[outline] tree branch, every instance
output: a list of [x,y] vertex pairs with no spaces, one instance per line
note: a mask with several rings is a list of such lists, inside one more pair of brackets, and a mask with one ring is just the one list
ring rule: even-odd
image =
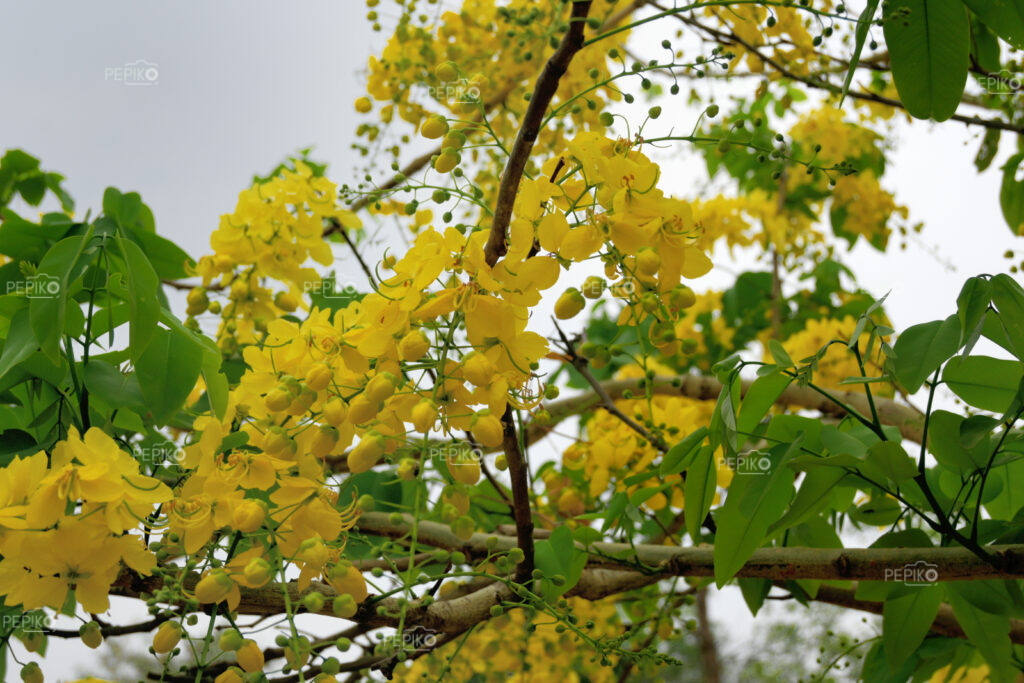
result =
[[558,47],[546,63],[533,91],[527,110],[514,142],[509,158],[501,178],[492,226],[484,250],[487,264],[493,267],[500,257],[507,252],[506,235],[519,185],[528,159],[539,133],[543,118],[563,76],[575,54],[582,48],[585,22],[591,6],[591,0],[574,0],[566,33]]

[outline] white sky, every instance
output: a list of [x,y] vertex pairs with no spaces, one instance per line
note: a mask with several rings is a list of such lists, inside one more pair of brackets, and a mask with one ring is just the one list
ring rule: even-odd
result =
[[[169,3],[41,1],[3,3],[4,38],[0,43],[0,60],[6,71],[0,98],[0,149],[19,147],[42,159],[44,168],[63,173],[80,214],[98,209],[104,186],[139,192],[155,213],[158,230],[196,257],[209,251],[208,236],[255,173],[264,173],[297,149],[315,144],[314,158],[330,161],[330,176],[338,183],[355,180],[351,171],[360,161],[349,148],[358,120],[351,103],[362,92],[360,72],[381,39],[369,30],[363,2],[185,2]],[[999,170],[1005,151],[985,174],[978,176],[972,164],[981,131],[956,124],[896,124],[895,152],[883,182],[925,227],[919,241],[938,257],[917,246],[883,255],[861,246],[846,257],[864,287],[878,296],[892,289],[887,308],[898,328],[950,315],[963,279],[979,273],[1003,271],[1009,263],[1000,257],[1006,249],[1020,248],[1003,221],[998,204]],[[737,651],[752,626],[736,590],[713,602],[713,613],[735,636],[722,646]],[[701,180],[699,163],[684,160],[664,167],[662,188],[686,197]],[[154,86],[127,86],[104,74],[138,59],[157,65],[158,77]],[[74,642],[42,665],[49,676],[69,676],[94,655]],[[695,111],[664,103],[665,111],[658,123],[676,122],[679,129],[691,129]],[[652,27],[635,45],[655,45],[676,26]],[[731,277],[715,271],[705,279],[709,287],[727,284]],[[354,267],[348,257],[338,269]],[[728,268],[724,250],[717,258]]]

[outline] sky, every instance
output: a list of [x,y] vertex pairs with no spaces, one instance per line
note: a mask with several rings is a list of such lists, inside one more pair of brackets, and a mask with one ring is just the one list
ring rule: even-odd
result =
[[[263,174],[301,147],[315,146],[314,158],[329,161],[335,182],[350,181],[359,160],[350,147],[359,118],[351,104],[362,92],[361,80],[367,59],[382,42],[364,19],[364,3],[314,0],[298,3],[255,1],[150,3],[45,1],[2,3],[5,35],[0,44],[0,63],[7,65],[0,102],[0,149],[19,147],[40,158],[45,169],[61,172],[81,214],[98,208],[106,185],[139,192],[155,213],[157,229],[195,257],[209,252],[209,235],[256,173]],[[904,252],[893,250],[884,255],[862,245],[844,257],[858,274],[861,285],[878,296],[891,291],[887,310],[898,328],[951,315],[961,283],[972,274],[1005,270],[1004,250],[1020,248],[1003,221],[998,205],[999,171],[1009,144],[988,172],[978,175],[971,164],[982,131],[962,124],[895,123],[892,162],[883,184],[911,209],[910,221],[925,223],[923,234]],[[689,197],[698,181],[700,166],[691,158],[665,159],[662,187],[667,192]],[[712,603],[712,614],[743,634],[752,628],[735,590]],[[59,677],[76,673],[91,654],[74,642],[62,657],[45,661],[44,672]],[[722,251],[716,259],[721,267],[702,280],[700,286],[726,285],[735,266]],[[689,130],[697,112],[673,103],[662,118]],[[662,27],[652,25],[634,41],[639,48],[660,42]],[[356,267],[347,256],[337,264],[342,271]],[[547,301],[537,315],[542,320],[553,302]],[[139,70],[126,77],[126,64]]]

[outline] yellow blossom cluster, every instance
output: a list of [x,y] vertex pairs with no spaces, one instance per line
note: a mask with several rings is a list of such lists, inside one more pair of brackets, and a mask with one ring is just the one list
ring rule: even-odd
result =
[[858,174],[839,177],[833,189],[832,200],[833,223],[837,221],[836,212],[843,211],[842,230],[865,237],[869,240],[879,240],[884,244],[892,230],[887,224],[889,216],[897,215],[905,219],[910,215],[906,206],[897,205],[892,194],[882,189],[872,170],[865,170]]
[[[406,14],[379,57],[370,57],[367,91],[369,97],[357,100],[356,109],[363,113],[374,112],[373,100],[381,104],[374,117],[388,124],[396,112],[402,120],[417,126],[433,115],[454,114],[456,118],[465,118],[481,107],[504,101],[511,108],[488,117],[490,132],[507,141],[514,135],[521,112],[512,110],[520,104],[525,107],[524,95],[564,32],[565,9],[563,3],[522,0],[499,4],[493,0],[467,0],[459,12],[445,11],[436,23],[418,24]],[[559,83],[553,106],[566,104],[580,93],[588,93],[581,106],[567,110],[576,125],[600,126],[598,116],[607,100],[619,98],[617,89],[605,87],[596,90],[593,86],[609,77],[604,46],[580,50]],[[605,0],[595,5],[592,15],[612,16],[624,3],[618,0]],[[559,126],[542,133],[540,144],[551,148],[562,133]],[[360,131],[372,140],[379,130],[368,125]],[[464,133],[472,134],[476,126],[459,126]]]
[[[586,424],[585,439],[572,444],[563,454],[563,466],[567,469],[583,469],[588,488],[584,494],[592,500],[612,486],[616,490],[630,494],[649,485],[650,481],[627,486],[624,480],[631,476],[649,471],[660,454],[656,447],[607,410],[599,409]],[[652,422],[665,434],[671,430],[682,437],[710,423],[716,402],[677,396],[656,394],[652,396],[617,400],[615,404],[625,415],[642,423]],[[545,481],[548,497],[561,514],[568,516],[581,513],[578,493],[568,486],[567,479],[551,474]],[[672,474],[660,481],[672,484],[664,493],[658,492],[643,504],[651,510],[659,510],[669,505],[677,510],[683,507],[682,476]],[[727,488],[733,474],[723,459],[717,459],[718,486]],[[621,379],[638,378],[645,374],[640,366],[625,366],[616,376]],[[661,368],[663,374],[671,374],[670,370]]]
[[[344,228],[355,229],[361,227],[359,217],[340,206],[336,185],[325,177],[317,176],[307,164],[297,160],[294,171],[285,169],[265,182],[259,182],[241,192],[234,213],[221,216],[219,228],[210,235],[214,255],[201,257],[195,270],[203,279],[202,287],[190,292],[188,314],[194,316],[209,309],[221,315],[220,344],[225,351],[232,351],[240,345],[256,342],[257,326],[296,310],[304,294],[321,281],[317,270],[303,265],[310,259],[322,265],[330,265],[335,260],[324,232],[336,223]],[[227,291],[227,302],[222,307],[218,300],[211,309],[207,291],[210,287]],[[288,287],[276,293],[269,286],[268,278]]]
[[[443,674],[445,680],[476,681],[483,683],[547,681],[610,683],[616,679],[614,667],[603,666],[595,658],[594,648],[580,641],[571,631],[563,631],[546,615],[539,614],[532,616],[524,609],[510,611],[490,620],[467,637],[461,647],[474,655],[457,657],[449,664],[448,660],[461,638],[418,659],[409,666],[397,668],[394,673],[395,680],[409,683],[436,679]],[[624,627],[613,600],[590,601],[580,598],[568,599],[568,605],[580,625],[593,621],[594,627],[585,631],[587,637],[597,640],[619,636]],[[443,585],[441,592],[443,598],[446,589]]]
[[[815,163],[824,166],[832,165],[869,154],[875,154],[881,137],[878,133],[868,128],[847,121],[843,110],[827,104],[802,114],[789,132],[792,140],[808,149],[821,145],[815,156]],[[800,181],[800,177],[794,177],[794,181]]]
[[[846,316],[841,319],[825,318],[808,320],[802,329],[782,341],[783,346],[792,359],[798,363],[814,355],[831,342],[839,340],[842,344],[832,344],[818,362],[813,378],[815,384],[822,387],[852,391],[864,391],[864,384],[839,385],[842,380],[862,375],[855,356],[846,346],[857,325],[857,320],[852,316]],[[869,377],[881,376],[881,369],[872,358],[864,357],[865,375]],[[770,356],[766,353],[765,358],[770,361]]]
[[139,473],[139,463],[99,428],[90,428],[83,437],[71,426],[66,439],[55,444],[49,462],[45,452],[17,459],[0,470],[0,580],[7,604],[21,603],[25,610],[47,606],[59,610],[71,596],[88,612],[101,613],[109,608],[108,594],[123,564],[142,574],[150,574],[156,560],[135,532],[158,504],[171,500],[172,492],[164,483]]
[[[723,9],[711,7],[705,9],[706,15],[716,17],[719,22],[730,29],[741,39],[742,43],[730,47],[735,56],[730,65],[731,71],[744,61],[752,73],[763,73],[767,70],[764,60],[742,44],[753,46],[762,55],[785,64],[801,75],[806,74],[817,59],[812,36],[808,30],[808,21],[805,14],[795,7],[776,6],[770,8],[754,5],[740,5]],[[815,3],[818,10],[829,11],[832,5],[831,0]],[[783,77],[778,69],[768,68],[768,74],[773,78]]]

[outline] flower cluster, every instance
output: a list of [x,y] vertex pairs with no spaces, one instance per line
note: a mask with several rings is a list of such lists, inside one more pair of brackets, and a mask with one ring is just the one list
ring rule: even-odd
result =
[[[221,217],[219,228],[210,235],[214,255],[200,258],[195,270],[203,279],[203,285],[189,293],[188,315],[197,315],[207,310],[221,315],[220,344],[225,351],[233,351],[240,345],[255,343],[259,328],[281,315],[295,311],[303,297],[321,279],[315,268],[303,266],[310,259],[322,265],[330,265],[335,259],[324,232],[336,227],[354,229],[361,227],[361,222],[355,214],[340,205],[335,184],[325,177],[317,176],[308,164],[296,160],[294,170],[283,168],[276,175],[241,192],[234,213]],[[210,289],[227,293],[227,303],[209,300]],[[286,289],[274,292],[267,279],[286,285]]]
[[[156,562],[137,533],[141,521],[149,517],[157,505],[171,500],[172,492],[166,485],[139,472],[138,462],[100,429],[93,427],[82,436],[71,426],[66,439],[55,444],[49,462],[45,452],[15,460],[0,471],[0,580],[8,604],[21,603],[26,610],[46,606],[56,609],[77,602],[88,612],[99,613],[109,609],[108,593],[124,564],[141,574],[149,574]],[[144,521],[141,525],[145,529],[152,524]]]

